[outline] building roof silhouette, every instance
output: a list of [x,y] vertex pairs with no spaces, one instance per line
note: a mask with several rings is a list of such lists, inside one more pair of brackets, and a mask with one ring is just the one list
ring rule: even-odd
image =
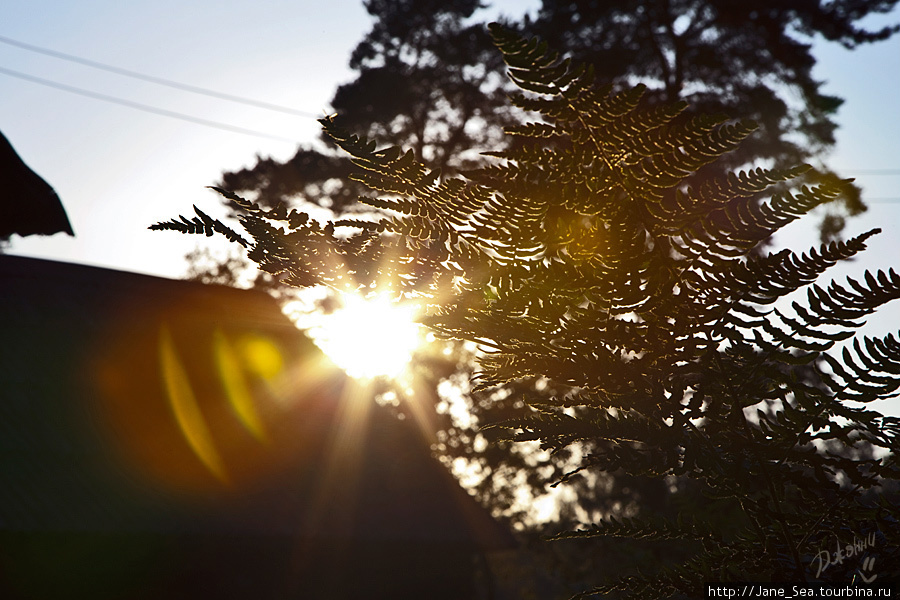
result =
[[75,236],[65,210],[58,196],[51,186],[25,164],[6,137],[0,131],[0,239],[8,238],[13,234],[27,236],[36,234],[47,235],[63,232]]

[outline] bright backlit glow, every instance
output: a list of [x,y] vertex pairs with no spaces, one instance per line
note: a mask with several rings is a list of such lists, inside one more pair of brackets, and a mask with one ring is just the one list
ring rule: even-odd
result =
[[406,371],[414,353],[423,340],[419,325],[414,321],[416,309],[415,304],[395,302],[385,296],[373,296],[366,298],[355,295],[343,295],[342,307],[321,319],[319,327],[314,328],[311,332],[316,343],[332,361],[349,375],[358,379],[371,379],[379,377],[397,378]]

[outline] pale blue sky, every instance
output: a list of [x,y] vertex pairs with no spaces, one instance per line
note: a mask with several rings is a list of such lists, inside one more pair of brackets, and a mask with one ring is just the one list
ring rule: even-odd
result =
[[[11,253],[177,277],[185,272],[184,254],[206,239],[146,231],[149,224],[191,211],[192,203],[215,215],[222,214],[217,196],[204,188],[217,180],[222,172],[250,165],[257,154],[289,159],[298,144],[312,141],[319,131],[314,117],[289,116],[162,87],[0,44],[0,67],[137,102],[294,140],[288,143],[217,130],[87,98],[0,74],[0,127],[29,165],[56,188],[66,207],[77,236],[14,238]],[[0,22],[0,35],[123,68],[318,114],[327,109],[336,86],[353,78],[346,65],[351,50],[372,24],[359,0],[332,0],[326,3],[273,0],[191,1],[53,0],[5,1]],[[848,233],[881,226],[886,232],[872,241],[868,255],[842,271],[860,273],[862,268],[900,267],[900,121],[896,113],[900,98],[900,36],[889,41],[848,51],[834,44],[816,43],[817,76],[828,82],[826,90],[847,100],[839,114],[838,144],[828,163],[861,183],[870,209],[865,216],[849,222]],[[813,218],[781,235],[780,242],[799,248],[816,242]],[[900,330],[900,306],[889,306],[866,332],[877,333]],[[496,4],[506,14],[517,14],[537,3],[508,0]],[[871,24],[900,21],[900,10]]]
[[[190,211],[193,203],[217,215],[220,201],[205,187],[215,182],[222,172],[254,164],[256,154],[287,160],[301,143],[311,142],[319,133],[316,117],[324,115],[337,85],[354,77],[346,66],[352,49],[372,25],[360,0],[332,0],[328,3],[269,0],[123,2],[119,0],[31,0],[5,2],[0,21],[0,36],[133,71],[305,111],[312,116],[292,116],[209,98],[125,77],[0,43],[0,67],[147,105],[283,137],[288,142],[264,139],[213,129],[61,91],[0,73],[0,128],[30,166],[55,187],[67,209],[77,236],[14,238],[11,253],[72,261],[178,277],[186,270],[183,255],[201,240],[146,231],[148,224]],[[535,2],[497,1],[495,10],[511,14]]]
[[[12,253],[74,261],[178,277],[184,272],[184,254],[200,240],[148,232],[147,225],[190,210],[193,203],[216,214],[220,205],[214,193],[203,188],[217,181],[222,171],[252,164],[256,153],[289,159],[299,142],[311,141],[319,132],[315,118],[285,115],[162,87],[0,44],[1,67],[153,106],[284,137],[297,142],[274,141],[209,128],[75,95],[0,74],[0,127],[28,164],[56,188],[69,213],[77,238],[60,235],[48,238],[13,239]],[[333,0],[326,4],[259,0],[238,2],[190,1],[123,2],[119,0],[90,0],[83,2],[41,0],[6,3],[0,34],[27,43],[161,77],[323,115],[337,84],[353,76],[346,67],[349,51],[369,27],[369,17],[358,0]]]

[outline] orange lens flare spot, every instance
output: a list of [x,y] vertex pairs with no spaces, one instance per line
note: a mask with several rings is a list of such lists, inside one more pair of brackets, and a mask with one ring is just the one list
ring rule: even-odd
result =
[[165,388],[169,403],[181,432],[196,455],[212,474],[222,481],[228,480],[224,464],[214,444],[208,427],[196,400],[185,370],[177,354],[171,334],[167,327],[163,327],[160,336],[160,361]]

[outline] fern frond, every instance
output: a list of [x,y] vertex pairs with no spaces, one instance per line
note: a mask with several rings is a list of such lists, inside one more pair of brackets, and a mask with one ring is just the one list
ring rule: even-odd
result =
[[609,517],[598,522],[590,524],[587,529],[567,531],[546,538],[552,540],[579,539],[602,537],[622,537],[636,539],[661,540],[708,540],[716,543],[721,542],[721,538],[704,523],[691,519],[680,517],[675,521],[659,518],[623,518]]
[[842,188],[828,184],[813,188],[803,187],[798,194],[783,193],[775,195],[771,202],[759,204],[748,198],[738,198],[734,202],[715,210],[685,226],[674,240],[674,246],[678,252],[695,260],[715,261],[714,256],[736,257],[743,256],[777,231],[818,206],[832,201],[842,193]]
[[[702,581],[806,578],[810,560],[796,542],[855,523],[856,514],[895,528],[898,509],[854,507],[853,515],[838,515],[836,507],[861,502],[880,480],[900,477],[898,424],[869,408],[849,405],[900,395],[900,342],[897,337],[853,338],[864,317],[900,296],[900,276],[892,270],[823,286],[816,283],[825,270],[860,253],[877,230],[802,252],[759,253],[769,236],[810,211],[841,196],[846,183],[833,178],[815,187],[790,186],[809,166],[780,170],[757,169],[708,178],[711,165],[752,133],[755,124],[716,116],[686,117],[684,103],[647,109],[642,102],[645,86],[616,90],[594,86],[592,69],[561,57],[541,42],[492,25],[490,31],[520,92],[513,104],[532,113],[530,120],[507,130],[518,142],[506,150],[484,153],[496,160],[461,177],[443,177],[410,151],[376,144],[338,128],[333,118],[322,119],[323,128],[359,169],[354,176],[376,194],[359,198],[378,220],[348,217],[323,225],[282,204],[269,209],[217,188],[241,210],[240,221],[252,242],[251,260],[289,283],[350,289],[387,279],[395,290],[414,290],[432,305],[425,323],[441,335],[475,342],[483,349],[473,383],[475,392],[521,385],[542,376],[554,389],[526,415],[486,427],[508,430],[507,440],[536,442],[553,453],[578,443],[584,456],[559,481],[588,469],[635,475],[693,477],[714,497],[739,505],[743,521],[727,536],[716,536],[693,521],[609,520],[556,539],[609,535],[658,540],[697,540],[702,547],[684,565],[622,579],[585,592],[585,596],[616,590],[636,599],[678,593],[694,598]],[[223,235],[247,246],[250,242],[198,210],[196,218],[159,223],[150,228]],[[883,459],[863,455],[872,448],[893,452]],[[784,301],[805,288],[806,300]]]
[[864,338],[864,347],[855,339],[853,343],[853,353],[846,346],[842,352],[842,361],[827,354],[823,357],[839,379],[832,384],[838,398],[860,402],[870,402],[900,395],[900,343],[893,334],[882,338]]
[[746,291],[746,299],[755,303],[768,303],[777,298],[782,297],[814,281],[825,271],[839,262],[851,258],[866,249],[866,241],[872,236],[881,232],[876,228],[846,241],[822,244],[819,249],[811,249],[808,254],[799,255],[788,251],[783,251],[775,255],[770,254],[767,258],[752,257],[738,268],[734,275],[735,279],[741,283]]
[[778,184],[800,176],[811,168],[809,165],[801,165],[793,168],[781,170],[767,170],[759,168],[754,170],[728,174],[724,179],[714,179],[704,182],[697,191],[676,189],[655,203],[648,204],[648,209],[654,220],[654,225],[661,233],[674,234],[685,228],[687,224],[715,209],[738,200],[752,198]]
[[548,49],[547,44],[536,39],[526,40],[492,22],[489,26],[489,31],[498,49],[502,52],[509,67],[509,76],[521,89],[540,94],[557,94],[571,91],[575,94],[590,87],[593,82],[593,68],[583,64],[574,64],[568,59],[560,60],[557,53]]
[[194,206],[196,216],[189,220],[183,216],[179,216],[178,220],[172,220],[164,222],[159,222],[148,227],[151,230],[170,230],[188,234],[202,234],[209,236],[218,233],[225,236],[229,241],[238,243],[245,248],[251,244],[235,231],[218,220],[212,218]]

